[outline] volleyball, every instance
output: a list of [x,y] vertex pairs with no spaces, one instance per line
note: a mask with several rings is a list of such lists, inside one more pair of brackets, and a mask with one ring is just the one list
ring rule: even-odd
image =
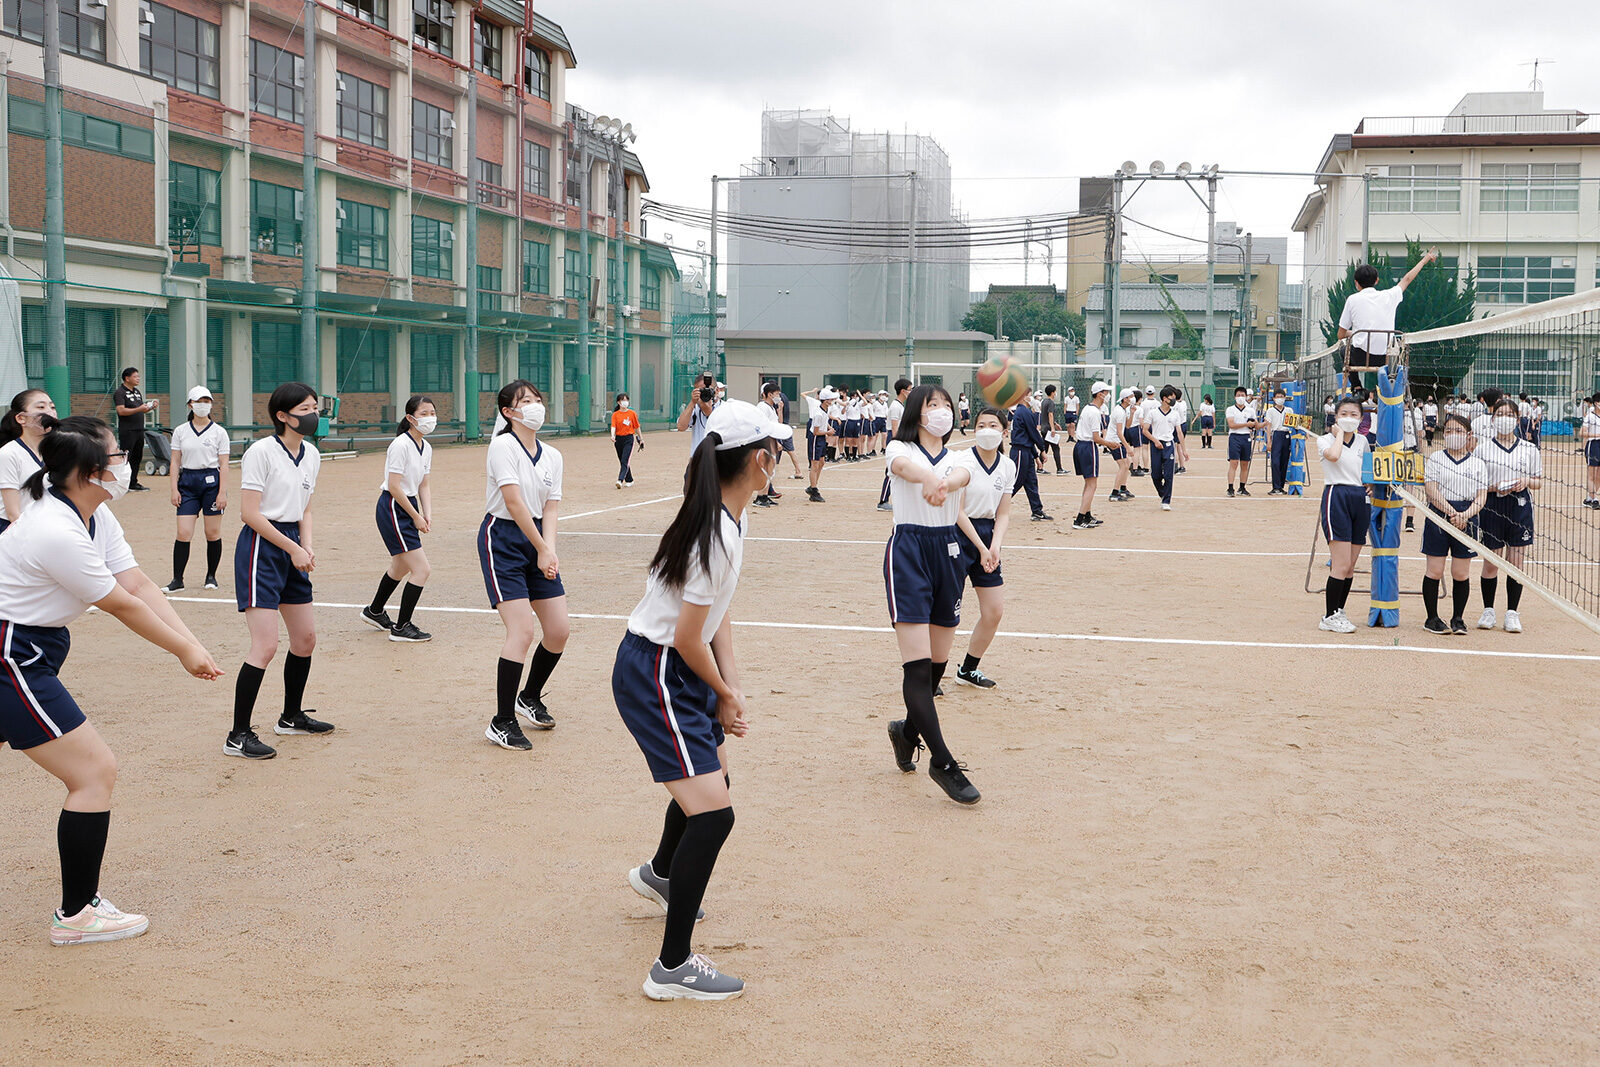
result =
[[989,360],[977,370],[976,380],[984,399],[989,405],[999,408],[1010,408],[1027,396],[1030,387],[1026,375],[1017,367],[1012,359],[995,357]]

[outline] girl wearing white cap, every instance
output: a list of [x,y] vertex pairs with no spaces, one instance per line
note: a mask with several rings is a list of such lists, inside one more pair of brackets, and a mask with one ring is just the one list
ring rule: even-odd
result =
[[[422,547],[421,535],[431,531],[431,474],[432,448],[425,438],[437,428],[436,405],[431,397],[415,394],[406,402],[404,415],[387,450],[382,483],[375,511],[375,520],[390,561],[380,581],[372,602],[361,610],[361,620],[388,633],[390,641],[413,643],[429,642],[432,636],[415,625],[412,617],[432,568]],[[386,610],[387,601],[405,580],[398,619],[391,619]]]
[[973,804],[981,798],[944,742],[934,699],[952,647],[961,607],[961,491],[971,480],[969,470],[945,447],[954,427],[954,404],[943,386],[923,384],[910,391],[900,429],[886,451],[895,524],[886,546],[884,568],[889,610],[902,662],[902,695],[908,715],[887,725],[897,765],[906,774],[916,771],[916,753],[924,741],[931,753],[929,775],[954,801]]
[[751,404],[736,400],[723,403],[708,419],[706,436],[690,458],[683,501],[652,556],[644,595],[631,614],[613,666],[612,693],[621,718],[641,750],[654,781],[663,784],[671,796],[656,853],[651,861],[628,872],[634,890],[667,910],[661,949],[644,982],[644,993],[653,1000],[688,999],[720,1001],[740,996],[745,982],[719,971],[709,959],[692,952],[691,938],[713,867],[735,821],[730,796],[726,736],[745,737],[748,726],[729,613],[742,564],[747,506],[769,482],[776,467],[778,442],[793,435],[790,427],[760,415]]
[[222,518],[227,506],[227,478],[230,437],[222,426],[211,419],[213,400],[208,388],[202,385],[193,387],[188,394],[189,418],[173,430],[171,440],[171,501],[177,512],[177,528],[173,551],[173,580],[165,589],[170,592],[184,589],[184,576],[197,516],[204,516],[203,527],[207,545],[207,566],[204,588],[218,589],[217,575],[222,549],[221,532]]
[[1117,464],[1117,472],[1109,499],[1115,503],[1133,499],[1134,495],[1126,487],[1131,470],[1132,456],[1138,449],[1132,443],[1135,439],[1130,424],[1133,420],[1138,393],[1136,389],[1129,388],[1122,391],[1118,402],[1110,412],[1110,436],[1116,443],[1111,447],[1110,456]]
[[1015,463],[1001,452],[1006,416],[1002,410],[987,408],[978,412],[975,424],[975,447],[957,453],[957,461],[967,469],[970,481],[962,492],[962,518],[957,522],[961,533],[963,583],[970,580],[979,602],[980,617],[970,636],[968,651],[956,674],[958,683],[985,689],[996,686],[979,668],[980,660],[993,640],[1004,613],[1004,594],[1000,555],[1009,520],[1009,511],[1016,476]]
[[828,405],[836,400],[837,394],[833,387],[824,386],[817,389],[803,391],[801,395],[806,402],[808,411],[807,428],[807,452],[809,467],[809,485],[807,489],[807,497],[809,502],[825,502],[819,490],[820,475],[828,459],[831,427]]
[[1322,630],[1345,634],[1356,630],[1343,611],[1353,583],[1352,578],[1361,548],[1365,544],[1371,511],[1366,489],[1362,482],[1362,457],[1368,450],[1368,441],[1358,432],[1361,422],[1361,403],[1353,396],[1347,396],[1336,405],[1334,430],[1317,439],[1324,484],[1321,508],[1321,530],[1330,547],[1331,570],[1325,591],[1325,614],[1318,627]]
[[41,389],[25,389],[14,396],[0,426],[0,533],[19,517],[26,498],[20,487],[41,466],[40,447],[47,430],[45,423],[56,418],[56,408],[48,393]]
[[1110,386],[1097,380],[1091,387],[1091,404],[1083,408],[1075,427],[1074,464],[1077,474],[1085,480],[1078,513],[1072,526],[1077,529],[1089,529],[1102,525],[1102,521],[1092,516],[1092,504],[1099,477],[1099,451],[1101,447],[1112,448],[1118,443],[1107,435],[1110,420],[1105,410],[1110,398]]

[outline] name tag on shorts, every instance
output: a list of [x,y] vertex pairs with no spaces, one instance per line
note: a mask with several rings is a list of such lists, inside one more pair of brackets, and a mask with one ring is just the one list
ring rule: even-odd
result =
[[949,555],[952,557],[960,557],[960,551],[959,544],[955,542],[950,542],[947,546]]
[[204,483],[207,485],[212,485],[217,483],[217,477],[214,473],[205,475]]

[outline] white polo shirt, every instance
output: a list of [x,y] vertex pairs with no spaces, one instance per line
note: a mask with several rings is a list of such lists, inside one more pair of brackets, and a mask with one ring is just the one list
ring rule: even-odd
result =
[[[1600,439],[1600,415],[1592,409],[1583,416],[1581,432],[1585,440]],[[0,457],[4,456],[4,449],[0,449]],[[0,480],[0,487],[5,486],[4,482]]]
[[218,470],[230,454],[230,439],[223,427],[214,421],[208,422],[204,429],[197,432],[190,421],[185,421],[173,429],[171,440],[171,451],[179,458],[181,470]]
[[724,506],[721,510],[721,544],[713,540],[709,561],[702,561],[694,551],[682,590],[670,589],[653,571],[648,577],[644,596],[629,615],[627,629],[661,646],[671,646],[675,640],[678,618],[684,602],[710,607],[700,639],[709,645],[727,613],[736,588],[742,562],[744,530],[741,522],[733,517]]
[[547,502],[562,500],[563,461],[559,452],[542,441],[536,442],[536,451],[531,454],[512,431],[493,437],[487,453],[486,512],[500,519],[513,520],[505,501],[501,486],[517,485],[533,519],[541,519]]
[[1145,418],[1144,427],[1153,441],[1165,447],[1173,444],[1177,432],[1183,424],[1184,418],[1175,404],[1169,412],[1162,412],[1159,406]]
[[1093,442],[1096,434],[1104,435],[1105,425],[1105,416],[1101,409],[1092,403],[1082,408],[1074,430],[1074,440],[1078,442]]
[[1248,421],[1256,418],[1256,410],[1253,404],[1246,403],[1242,408],[1236,404],[1226,409],[1226,415],[1229,434],[1249,435],[1253,432],[1247,425]]
[[307,440],[303,440],[298,455],[291,455],[280,436],[272,435],[254,442],[245,452],[241,464],[240,490],[254,490],[261,493],[260,513],[267,521],[282,523],[297,523],[301,520],[313,494],[320,468],[320,452]]
[[959,466],[956,453],[944,447],[935,455],[927,454],[919,443],[894,440],[885,449],[886,467],[890,468],[890,500],[893,510],[895,524],[934,527],[954,526],[961,509],[961,491],[949,492],[943,505],[935,507],[923,499],[921,482],[906,479],[891,469],[897,458],[907,457],[931,466],[940,476],[946,476]]
[[1138,402],[1135,409],[1136,415],[1134,421],[1136,425],[1143,427],[1150,412],[1158,408],[1160,401],[1156,398],[1147,398]]
[[994,519],[1000,502],[1011,494],[1016,478],[1016,464],[1003,452],[997,451],[994,466],[990,468],[985,467],[976,447],[956,452],[956,462],[969,471],[970,481],[964,492],[962,507],[968,517],[974,519]]
[[[65,627],[77,618],[91,605],[110,594],[116,585],[114,575],[137,567],[119,522],[103,503],[86,525],[71,501],[48,490],[42,498],[25,509],[24,516],[0,538],[0,619],[26,626]],[[23,649],[5,649],[8,658],[28,658]]]
[[1424,468],[1424,482],[1437,484],[1440,495],[1449,501],[1473,501],[1479,492],[1488,488],[1488,472],[1484,462],[1473,453],[1468,453],[1459,460],[1449,455],[1447,450],[1441,449],[1429,455]]
[[1214,418],[1216,409],[1214,404],[1209,402],[1202,402],[1199,409],[1202,417],[1210,416]]
[[[1539,450],[1527,440],[1518,438],[1509,449],[1500,444],[1497,439],[1492,438],[1480,442],[1474,453],[1486,466],[1488,477],[1488,486],[1491,492],[1500,495],[1513,495],[1502,492],[1501,487],[1524,477],[1542,477],[1542,457]],[[1525,491],[1514,495],[1521,499],[1525,496]]]
[[1266,408],[1265,417],[1270,431],[1276,433],[1284,430],[1286,415],[1289,413],[1286,408],[1280,408],[1275,404]]
[[828,413],[821,402],[811,397],[806,397],[808,412],[807,430],[814,435],[823,435],[828,431],[829,425]]
[[1318,453],[1325,485],[1362,485],[1363,455],[1368,451],[1368,443],[1364,435],[1355,434],[1352,441],[1346,444],[1337,462],[1332,462],[1326,458],[1324,450],[1332,445],[1339,437],[1339,431],[1318,437]]
[[846,404],[845,411],[845,418],[848,420],[860,420],[862,413],[862,405],[859,400],[853,399]]
[[399,474],[402,496],[415,497],[422,481],[431,471],[432,445],[424,439],[420,444],[408,433],[401,433],[396,436],[387,448],[383,480],[379,490],[389,490],[389,474]]
[[[0,488],[20,491],[22,484],[43,466],[42,461],[19,437],[0,447]],[[0,498],[0,516],[15,522],[19,515],[6,514],[4,503]],[[26,507],[31,499],[23,492],[19,510]]]
[[1110,415],[1110,432],[1105,435],[1120,441],[1124,439],[1124,432],[1129,421],[1129,408],[1119,403],[1111,408]]
[[889,403],[887,419],[889,419],[891,431],[895,429],[904,412],[904,404],[898,399],[894,399]]
[[1070,412],[1078,412],[1080,408],[1080,400],[1075,394],[1069,393],[1063,400],[1063,406],[1065,411]]
[[1372,287],[1358,290],[1347,298],[1338,325],[1351,333],[1351,345],[1373,355],[1387,355],[1391,332],[1395,329],[1396,310],[1404,298],[1404,290],[1397,285],[1383,291]]

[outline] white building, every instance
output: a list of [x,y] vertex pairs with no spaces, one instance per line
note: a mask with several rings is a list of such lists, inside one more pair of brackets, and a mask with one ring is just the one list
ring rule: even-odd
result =
[[1335,134],[1318,165],[1317,189],[1305,201],[1292,227],[1305,237],[1305,349],[1321,347],[1318,325],[1327,318],[1327,290],[1344,278],[1348,265],[1365,259],[1364,243],[1375,251],[1403,256],[1408,237],[1439,249],[1443,263],[1476,269],[1479,312],[1487,313],[1594,288],[1600,278],[1600,121],[1573,110],[1546,110],[1542,92],[1468,93],[1447,116],[1365,117],[1351,133]]
[[[1206,335],[1206,285],[1187,283],[1123,283],[1118,290],[1119,297],[1117,361],[1145,361],[1153,350],[1163,346],[1181,348],[1185,342],[1178,330],[1171,309],[1174,303],[1204,342]],[[1213,290],[1215,332],[1210,346],[1213,365],[1228,366],[1232,342],[1239,304],[1239,288],[1219,283]],[[1091,286],[1084,314],[1089,359],[1102,359],[1106,348],[1105,286]]]

